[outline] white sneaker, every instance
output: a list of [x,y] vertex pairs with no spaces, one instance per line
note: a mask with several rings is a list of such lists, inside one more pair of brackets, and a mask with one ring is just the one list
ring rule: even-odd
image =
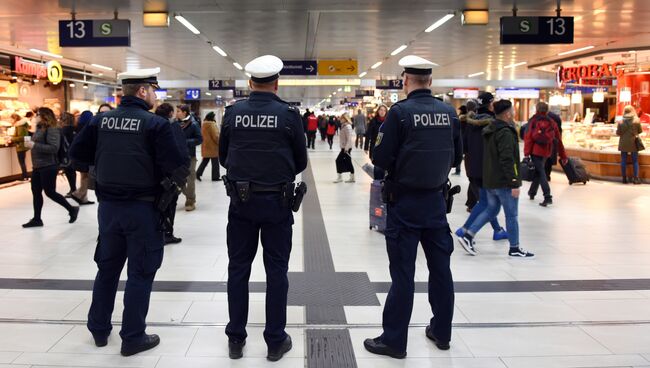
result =
[[342,174],[338,174],[337,178],[334,182],[333,180],[333,183],[339,183],[343,182],[343,179]]
[[346,181],[346,183],[355,183],[355,178],[354,174],[351,174],[349,180]]
[[458,242],[469,255],[476,256],[477,252],[475,248],[475,244],[474,240],[465,234],[463,234],[463,236],[456,235],[457,240]]
[[523,249],[519,247],[517,248],[511,248],[509,251],[509,255],[510,257],[527,258],[531,258],[535,256],[533,253],[528,252]]

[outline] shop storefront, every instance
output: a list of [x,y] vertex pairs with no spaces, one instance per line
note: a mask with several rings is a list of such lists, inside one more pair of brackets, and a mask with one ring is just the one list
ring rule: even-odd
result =
[[[62,69],[59,63],[55,62],[44,63],[13,55],[0,55],[0,67],[3,71],[0,75],[0,183],[10,181],[20,177],[21,172],[17,157],[15,145],[10,141],[15,131],[12,115],[16,114],[23,119],[28,112],[37,107],[44,106],[51,108],[56,114],[60,114],[65,108],[65,91],[61,82],[62,74]],[[31,168],[31,157],[27,154],[27,167]],[[29,128],[33,130],[33,125]]]
[[[573,61],[571,66],[561,66],[557,71],[558,90],[552,93],[549,99],[551,110],[561,115],[563,119],[563,142],[569,156],[580,157],[585,164],[589,172],[593,177],[605,179],[618,179],[621,175],[620,163],[621,157],[618,147],[619,138],[616,134],[617,124],[622,121],[622,111],[627,104],[637,108],[642,121],[643,133],[640,137],[646,147],[650,147],[650,116],[643,118],[643,106],[650,111],[650,73],[637,72],[643,68],[639,64],[621,60],[612,60],[612,54],[602,62],[587,64],[580,61]],[[642,151],[639,157],[641,179],[650,179],[650,155]],[[632,169],[630,164],[628,176],[632,176]]]

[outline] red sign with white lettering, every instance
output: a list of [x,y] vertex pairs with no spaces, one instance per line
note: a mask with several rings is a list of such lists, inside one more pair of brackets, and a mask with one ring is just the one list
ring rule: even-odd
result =
[[36,62],[29,61],[25,60],[22,57],[16,56],[12,60],[11,66],[12,70],[19,74],[28,75],[34,76],[40,79],[44,79],[48,77],[47,67],[46,65]]
[[613,79],[618,78],[624,75],[624,69],[617,70],[619,66],[623,66],[624,62],[617,62],[613,64],[604,64],[598,65],[596,64],[573,67],[560,67],[557,72],[557,81],[559,86],[562,87],[566,83],[571,81],[576,82],[581,82],[583,79],[593,83],[593,79]]

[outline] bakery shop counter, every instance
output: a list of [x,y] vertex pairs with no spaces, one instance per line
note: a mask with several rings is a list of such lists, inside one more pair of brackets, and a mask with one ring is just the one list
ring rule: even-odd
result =
[[[597,179],[608,180],[614,180],[619,181],[621,178],[621,171],[620,167],[621,157],[620,152],[616,151],[595,150],[578,148],[566,147],[567,155],[571,157],[578,157],[582,160],[591,176]],[[639,155],[639,177],[650,183],[650,154],[646,154],[642,152]],[[628,178],[633,176],[631,162],[631,158],[628,158],[627,174]]]
[[[21,179],[21,171],[16,152],[16,148],[13,146],[8,146],[2,145],[0,148],[0,183],[4,183]],[[28,152],[26,156],[26,165],[28,170],[31,170],[32,165],[31,158],[31,154]]]

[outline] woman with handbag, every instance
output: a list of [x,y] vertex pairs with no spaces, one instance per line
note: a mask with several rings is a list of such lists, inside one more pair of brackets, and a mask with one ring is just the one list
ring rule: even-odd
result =
[[[623,121],[618,124],[616,134],[620,137],[619,144],[619,150],[621,153],[621,172],[623,185],[629,182],[635,184],[641,184],[639,177],[639,173],[638,152],[645,149],[639,135],[643,131],[635,110],[633,106],[628,105],[624,109]],[[627,174],[627,160],[629,154],[632,158],[633,172],[633,178],[628,179]]]
[[352,137],[352,122],[347,113],[344,113],[341,118],[341,123],[340,144],[341,150],[336,160],[337,174],[337,178],[333,183],[338,183],[343,182],[342,173],[346,172],[350,172],[350,178],[345,182],[350,183],[355,183],[354,170],[350,154],[353,146]]

